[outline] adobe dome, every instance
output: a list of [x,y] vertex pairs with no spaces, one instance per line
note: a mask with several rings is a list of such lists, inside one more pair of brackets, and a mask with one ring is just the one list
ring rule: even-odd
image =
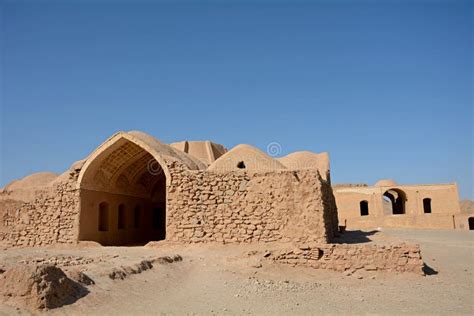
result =
[[128,132],[120,132],[117,134],[125,133],[141,141],[152,148],[152,149],[161,154],[166,158],[171,159],[178,160],[191,170],[201,170],[206,168],[206,165],[198,159],[182,151],[160,141],[156,138],[146,133],[139,131],[130,131]]
[[382,179],[375,183],[376,188],[377,187],[392,186],[396,186],[397,184],[394,180],[390,179]]
[[326,180],[329,172],[329,156],[327,152],[319,153],[320,154],[307,151],[301,151],[299,152],[295,152],[281,158],[277,158],[278,161],[282,163],[285,167],[289,169],[296,170],[309,169],[318,170],[322,178]]
[[227,149],[223,145],[211,142],[212,141],[182,141],[169,144],[172,147],[178,149],[188,154],[193,157],[197,158],[208,166],[214,162],[217,159],[227,152]]
[[207,168],[211,171],[222,171],[220,172],[228,171],[243,170],[241,169],[256,171],[265,171],[286,169],[286,167],[278,161],[257,148],[246,144],[241,144],[236,146],[219,158]]
[[27,176],[21,179],[12,181],[12,182],[5,186],[5,190],[10,191],[17,190],[21,190],[41,188],[46,186],[58,176],[58,174],[50,172],[38,172],[40,173],[35,173]]

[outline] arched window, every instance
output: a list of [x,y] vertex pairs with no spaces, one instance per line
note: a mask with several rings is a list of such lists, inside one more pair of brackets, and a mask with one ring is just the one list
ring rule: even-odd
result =
[[126,227],[126,209],[124,204],[120,204],[118,207],[118,224],[117,228],[120,229],[125,229]]
[[134,210],[134,228],[138,229],[140,226],[141,209],[139,205],[137,205]]
[[432,213],[431,204],[431,200],[430,198],[427,198],[423,199],[423,205],[424,213]]
[[109,213],[109,208],[108,203],[104,202],[103,202],[99,204],[99,208],[98,229],[100,231],[108,231]]
[[363,216],[368,216],[369,214],[368,201],[364,201],[366,200],[360,202],[360,215]]

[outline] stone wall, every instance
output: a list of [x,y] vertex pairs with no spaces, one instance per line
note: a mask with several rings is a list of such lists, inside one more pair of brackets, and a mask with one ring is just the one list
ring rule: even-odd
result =
[[7,198],[8,199],[0,199],[0,243],[6,242],[10,237],[11,227],[13,226],[14,222],[15,215],[17,211],[24,203],[24,202]]
[[[294,171],[262,172],[258,173],[244,172],[213,173],[208,171],[188,171],[178,164],[170,164],[171,180],[167,187],[166,240],[190,243],[203,242],[223,242],[223,243],[288,241],[328,243],[337,231],[337,213],[331,188],[328,182],[322,180],[317,171],[310,170]],[[9,246],[43,246],[56,243],[75,243],[78,239],[80,196],[77,187],[77,171],[72,173],[68,182],[62,182],[40,194],[31,202],[24,203],[14,212],[10,212],[4,222],[9,232],[0,235],[8,241]]]
[[76,186],[76,181],[73,176],[69,182],[60,183],[46,191],[40,194],[31,202],[24,203],[12,214],[4,219],[5,227],[9,228],[9,232],[4,235],[5,240],[9,246],[43,246],[58,243],[73,243],[77,241],[76,231],[79,208],[79,195]]
[[338,271],[348,271],[353,272],[358,270],[375,271],[386,271],[411,272],[423,274],[423,263],[418,245],[411,245],[404,243],[391,245],[362,245],[340,244],[330,244],[308,245],[302,246],[292,249],[286,249],[272,252],[268,258],[276,262],[295,266],[299,265],[303,266],[307,266],[319,269],[326,269]]
[[333,235],[337,226],[337,215],[330,185],[323,181],[317,171],[312,170],[296,171],[250,172],[239,171],[223,173],[215,173],[207,171],[189,171],[171,168],[172,176],[167,198],[167,239],[183,242],[222,242],[226,243],[288,241],[313,241],[327,243]]

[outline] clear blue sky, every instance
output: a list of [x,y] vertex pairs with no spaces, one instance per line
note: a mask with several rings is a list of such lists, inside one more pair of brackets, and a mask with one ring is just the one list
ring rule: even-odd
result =
[[2,1],[0,6],[1,14],[0,52],[1,56],[1,186],[33,172],[48,171],[62,172],[74,161],[85,157],[98,145],[116,131],[138,129],[149,133],[165,142],[208,139],[231,147],[240,143],[254,144],[264,150],[268,143],[275,141],[281,144],[284,154],[299,150],[328,151],[331,157],[333,182],[373,183],[380,178],[391,178],[405,184],[458,182],[462,198],[473,198],[473,1],[333,1],[259,1],[167,2],[161,1],[36,1]]

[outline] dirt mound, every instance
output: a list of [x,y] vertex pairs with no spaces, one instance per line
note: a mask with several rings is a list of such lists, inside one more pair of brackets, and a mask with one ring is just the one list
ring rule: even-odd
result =
[[462,214],[463,213],[473,214],[474,212],[474,201],[465,199],[467,200],[464,200],[460,201],[460,206]]
[[271,157],[260,150],[252,146],[244,144],[240,144],[233,148],[222,156],[209,166],[208,170],[221,172],[241,170],[262,171],[281,170],[287,168],[277,160]]
[[307,151],[301,151],[299,152],[295,152],[281,158],[278,158],[278,161],[282,163],[286,168],[293,170],[311,169],[318,170],[325,181],[329,172],[329,156],[327,152],[319,153],[315,153]]
[[80,270],[78,269],[74,269],[70,271],[68,271],[68,277],[76,282],[87,286],[88,285],[94,285],[95,283],[95,281],[93,280],[86,274]]
[[84,296],[88,293],[87,289],[67,277],[65,273],[59,268],[52,265],[19,265],[8,270],[4,273],[0,275],[0,300],[4,302],[8,305],[26,307],[32,309],[50,309],[73,303],[78,299]]

